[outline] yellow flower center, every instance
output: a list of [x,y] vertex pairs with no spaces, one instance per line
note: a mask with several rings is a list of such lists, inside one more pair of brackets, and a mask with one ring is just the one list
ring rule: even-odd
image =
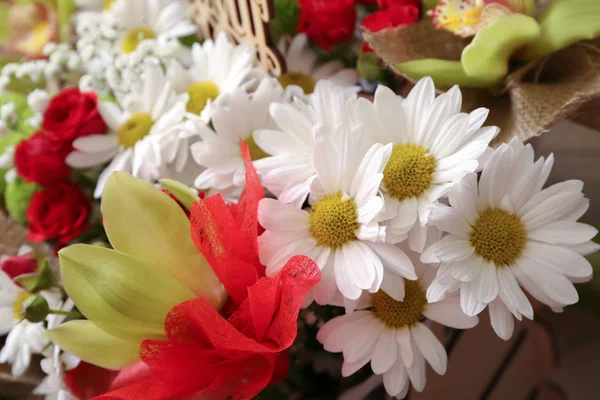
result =
[[427,150],[420,145],[412,144],[398,144],[393,147],[391,156],[384,170],[383,184],[389,195],[400,201],[410,198],[419,196],[428,189],[431,185],[436,166],[436,162],[434,157],[427,154]]
[[269,156],[269,154],[263,151],[255,142],[252,135],[250,135],[246,140],[245,138],[244,142],[249,148],[250,154],[252,161],[255,161]]
[[122,40],[121,45],[121,49],[123,53],[130,53],[136,50],[136,49],[142,40],[155,38],[153,31],[149,28],[137,28],[126,33]]
[[281,75],[278,79],[281,85],[285,88],[291,85],[295,85],[301,87],[307,95],[308,94],[313,93],[316,83],[313,78],[309,75],[304,74],[297,72],[288,72]]
[[150,115],[146,113],[138,113],[132,115],[127,121],[120,126],[117,133],[119,142],[123,147],[128,148],[133,147],[137,141],[141,140],[147,135],[148,135],[154,123]]
[[521,254],[525,247],[527,234],[525,227],[519,216],[508,212],[500,208],[490,208],[479,215],[473,226],[470,235],[470,240],[471,244],[475,249],[475,253],[488,262],[492,262],[498,267],[502,267],[513,264]]
[[213,101],[216,100],[220,93],[219,87],[214,83],[210,81],[204,81],[200,82],[196,82],[188,87],[187,92],[189,95],[189,100],[186,108],[188,112],[195,114],[200,114],[206,106],[209,100]]
[[32,296],[32,295],[25,291],[21,290],[18,294],[13,304],[13,313],[14,319],[15,321],[19,321],[23,319],[24,317],[24,312],[23,305],[26,300]]
[[385,292],[380,290],[371,296],[371,306],[376,318],[385,324],[386,328],[397,329],[410,326],[424,319],[423,313],[427,304],[426,293],[418,281],[411,281],[405,280],[405,296],[403,301],[396,301]]
[[357,207],[353,198],[343,199],[343,194],[340,192],[333,195],[326,195],[313,205],[309,218],[309,231],[319,246],[333,248],[338,248],[356,239],[355,231],[359,228]]
[[109,10],[114,2],[116,0],[105,0],[103,4],[103,10]]

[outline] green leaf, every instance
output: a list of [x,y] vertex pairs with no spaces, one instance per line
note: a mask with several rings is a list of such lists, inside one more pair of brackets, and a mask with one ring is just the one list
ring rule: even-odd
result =
[[200,199],[197,190],[189,187],[177,181],[169,179],[162,179],[158,182],[163,186],[189,211],[191,210],[192,204]]
[[436,87],[443,88],[449,88],[455,85],[463,87],[483,88],[496,86],[498,83],[496,80],[483,78],[484,79],[468,76],[465,72],[460,61],[452,61],[436,59],[423,59],[396,64],[396,68],[401,72],[405,74],[415,81],[428,76],[434,80]]

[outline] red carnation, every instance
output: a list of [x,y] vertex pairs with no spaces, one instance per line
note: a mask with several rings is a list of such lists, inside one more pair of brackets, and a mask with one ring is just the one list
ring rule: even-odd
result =
[[[419,20],[419,9],[413,5],[398,5],[372,13],[363,20],[363,28],[368,31],[373,32],[377,32],[383,29],[412,24]],[[362,48],[363,52],[371,52],[373,51],[365,41]]]
[[299,33],[304,32],[315,43],[324,49],[328,51],[331,47],[351,39],[354,34],[357,16],[355,7],[354,0],[298,0],[301,10],[298,28]]
[[104,133],[108,129],[98,111],[97,105],[97,95],[93,92],[81,92],[76,88],[65,90],[53,98],[45,112],[42,124],[42,128],[48,135],[54,139],[71,143],[77,138],[86,135]]
[[28,226],[27,238],[37,242],[50,239],[55,239],[62,244],[67,243],[78,236],[89,227],[88,220],[91,204],[87,196],[79,187],[66,183],[62,183],[38,192],[34,194],[26,211]]
[[25,181],[38,183],[43,186],[51,186],[66,181],[71,171],[65,161],[66,157],[72,149],[71,144],[55,140],[42,132],[37,132],[29,138],[21,142],[15,149],[14,163],[18,174],[23,177]]
[[38,264],[36,260],[30,255],[24,255],[22,256],[13,256],[6,259],[1,263],[0,267],[12,280],[16,277],[21,275],[33,273],[38,270]]
[[[182,399],[202,398],[209,399],[248,399],[254,397],[267,386],[286,378],[288,366],[288,349],[296,338],[298,313],[306,294],[320,280],[320,272],[315,263],[305,256],[292,257],[279,274],[272,278],[265,277],[265,267],[258,261],[257,238],[257,204],[265,195],[250,158],[248,147],[241,143],[246,167],[246,189],[237,205],[228,206],[221,196],[214,196],[194,203],[191,214],[191,231],[195,244],[205,257],[227,290],[230,296],[229,305],[220,313],[214,309],[202,298],[187,301],[173,308],[168,315],[165,324],[168,341],[146,340],[142,345],[140,355],[147,368],[131,367],[122,371],[112,385],[113,391],[99,398],[107,400],[125,399],[129,400]],[[138,379],[132,379],[132,374],[137,374]]]

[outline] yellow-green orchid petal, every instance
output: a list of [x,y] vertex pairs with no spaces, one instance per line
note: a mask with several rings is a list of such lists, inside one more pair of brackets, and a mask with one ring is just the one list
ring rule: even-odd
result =
[[494,80],[480,79],[468,76],[463,69],[460,61],[452,61],[437,59],[424,59],[401,63],[396,65],[397,69],[408,76],[415,81],[428,76],[434,80],[436,87],[445,88],[449,88],[455,85],[463,87],[470,87],[479,88],[496,86],[498,83]]
[[150,183],[137,179],[126,173],[116,172],[111,175],[103,189],[102,202],[102,210],[104,218],[104,227],[110,242],[114,248],[135,258],[144,264],[151,265],[174,277],[194,291],[197,296],[203,297],[216,308],[220,308],[226,297],[224,288],[205,259],[193,243],[190,232],[190,222],[178,204]]
[[158,182],[169,191],[188,211],[192,209],[192,204],[200,199],[197,190],[189,187],[177,181],[169,179],[162,179]]
[[139,344],[126,342],[108,334],[96,326],[93,322],[86,320],[73,320],[65,323],[55,328],[44,333],[44,337],[56,344],[62,349],[73,354],[84,361],[111,370],[117,370],[128,366],[140,360],[139,351]]
[[176,279],[164,272],[120,252],[98,246],[79,244],[62,249],[59,253],[60,267],[65,289],[82,313],[99,327],[111,335],[126,341],[139,342],[145,339],[165,339],[164,322],[167,314],[174,306],[196,297],[192,291]]
[[471,77],[500,84],[508,73],[510,60],[515,50],[537,39],[540,35],[541,30],[534,18],[521,14],[511,14],[498,19],[480,31],[462,52],[461,61],[465,73]]
[[600,1],[596,0],[554,0],[544,11],[539,18],[539,22],[541,27],[541,34],[539,38],[527,46],[520,55],[523,59],[530,60],[541,58],[567,47],[579,41],[593,39],[600,36]]

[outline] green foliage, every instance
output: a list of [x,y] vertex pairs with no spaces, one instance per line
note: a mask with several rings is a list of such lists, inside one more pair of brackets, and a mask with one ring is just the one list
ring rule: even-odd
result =
[[275,18],[270,23],[271,35],[274,42],[277,43],[282,35],[289,35],[294,36],[296,32],[300,14],[300,10],[297,0],[275,0]]
[[26,223],[26,210],[34,193],[42,189],[42,187],[34,183],[27,183],[19,176],[13,181],[6,184],[5,197],[5,201],[7,210],[12,219],[22,223]]

